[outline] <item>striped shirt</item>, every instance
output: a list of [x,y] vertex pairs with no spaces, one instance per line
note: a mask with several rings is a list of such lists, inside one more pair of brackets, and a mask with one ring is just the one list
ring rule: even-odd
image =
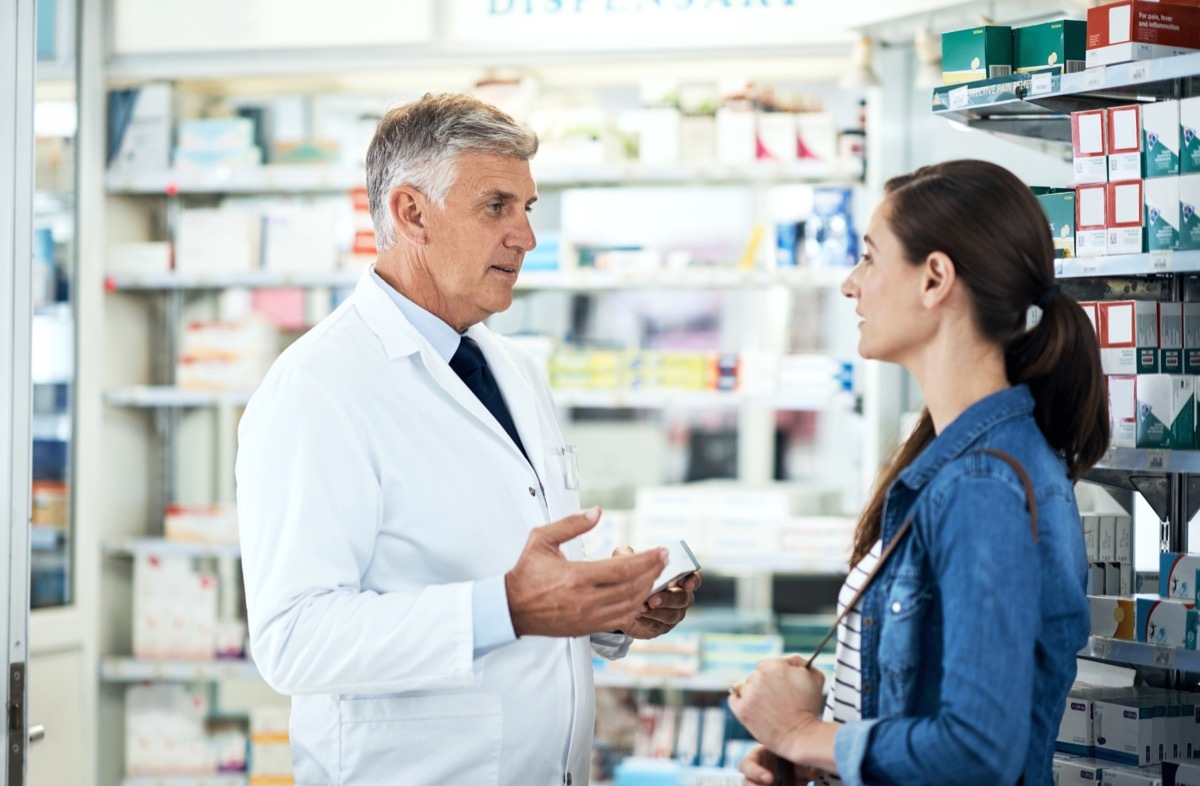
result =
[[[823,717],[824,721],[840,723],[861,720],[861,598],[842,621],[837,632],[836,659],[833,685],[828,692]],[[838,595],[838,614],[840,615],[879,560],[883,542],[877,541],[869,552],[850,572]],[[822,786],[834,786],[843,782],[837,775],[827,774],[816,782]]]

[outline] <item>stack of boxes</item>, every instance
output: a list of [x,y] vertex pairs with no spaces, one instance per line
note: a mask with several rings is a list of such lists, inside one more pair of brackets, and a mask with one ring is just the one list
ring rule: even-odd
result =
[[1080,302],[1098,334],[1102,370],[1107,379],[1113,447],[1188,450],[1194,449],[1197,443],[1196,375],[1200,373],[1200,303],[1136,301]]
[[1056,20],[1051,22],[1015,29],[1007,26],[987,25],[943,33],[942,41],[943,84],[951,85],[1006,76],[1014,72],[1023,73],[1049,70],[1058,73],[1072,73],[1084,70],[1086,27],[1085,22],[1073,20]]
[[288,727],[290,711],[289,707],[255,706],[250,709],[250,741],[248,786],[292,786],[293,778]]

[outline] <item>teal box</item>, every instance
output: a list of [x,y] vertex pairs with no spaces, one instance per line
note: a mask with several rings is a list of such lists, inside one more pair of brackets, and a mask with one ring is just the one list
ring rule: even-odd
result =
[[1177,249],[1182,250],[1200,250],[1200,173],[1182,175],[1178,178],[1179,184],[1180,218],[1180,234]]
[[1013,64],[1016,72],[1030,72],[1053,68],[1059,73],[1072,73],[1084,70],[1087,32],[1085,20],[1058,20],[1052,22],[1013,29]]
[[1200,97],[1180,99],[1179,104],[1180,134],[1180,174],[1200,173]]
[[1180,110],[1180,102],[1173,100],[1164,100],[1156,102],[1144,104],[1141,111],[1142,133],[1142,168],[1145,179],[1168,177],[1180,174],[1181,131]]
[[1075,258],[1075,237],[1076,193],[1072,190],[1067,192],[1040,194],[1037,198],[1048,220],[1050,232],[1054,245],[1056,258],[1060,257]]
[[1013,42],[1012,27],[988,25],[943,33],[942,42],[943,85],[952,85],[1010,75],[1013,69]]
[[1144,236],[1145,251],[1174,250],[1178,248],[1180,241],[1181,209],[1179,176],[1169,176],[1145,180],[1143,184],[1144,216],[1145,231]]

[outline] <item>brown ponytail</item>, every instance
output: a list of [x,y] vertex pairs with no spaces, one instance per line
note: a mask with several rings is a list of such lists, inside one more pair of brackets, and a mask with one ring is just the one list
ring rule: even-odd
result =
[[[1032,192],[1006,169],[984,161],[960,160],[928,166],[888,181],[885,188],[888,221],[911,264],[919,264],[937,250],[952,259],[958,277],[969,291],[979,332],[1005,347],[1006,374],[1011,384],[1027,383],[1035,401],[1034,418],[1050,446],[1065,459],[1070,477],[1076,481],[1101,458],[1109,443],[1110,432],[1105,385],[1100,366],[1097,336],[1083,311],[1069,295],[1054,290],[1053,246],[1045,216]],[[926,409],[912,435],[900,446],[879,480],[856,528],[851,564],[857,564],[880,536],[884,500],[893,481],[935,437],[932,421]],[[1039,301],[1043,304],[1041,322],[1026,330],[1026,310]]]

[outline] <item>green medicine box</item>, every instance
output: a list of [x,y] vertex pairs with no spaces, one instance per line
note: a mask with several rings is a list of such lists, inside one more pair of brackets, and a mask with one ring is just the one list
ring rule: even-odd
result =
[[943,85],[950,85],[1011,75],[1013,63],[1013,36],[1011,27],[990,25],[948,32],[942,35]]
[[1075,192],[1071,190],[1057,193],[1038,194],[1037,199],[1046,215],[1054,245],[1056,258],[1073,258],[1075,254],[1075,219],[1076,215]]
[[1013,63],[1017,72],[1028,72],[1053,68],[1059,73],[1072,73],[1084,70],[1087,34],[1085,21],[1075,20],[1060,20],[1042,24],[1012,29]]

